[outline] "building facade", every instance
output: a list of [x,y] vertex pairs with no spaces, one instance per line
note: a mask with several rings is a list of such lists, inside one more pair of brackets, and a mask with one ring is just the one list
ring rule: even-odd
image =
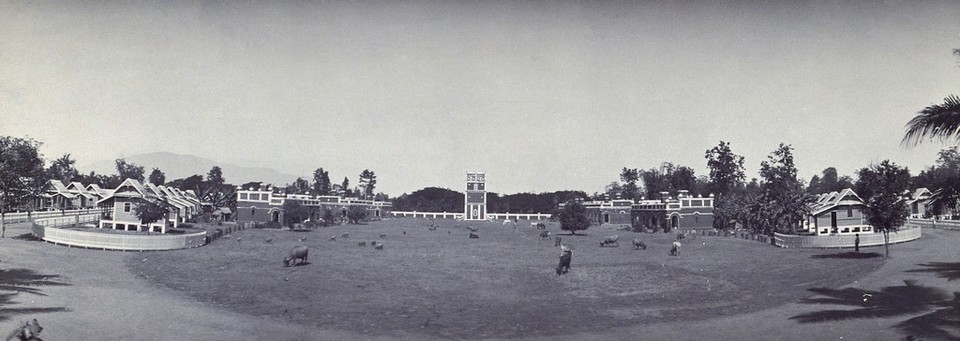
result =
[[862,212],[865,206],[863,200],[850,188],[837,192],[820,194],[810,208],[811,212],[808,216],[801,234],[814,235],[851,235],[861,233],[874,233],[872,226],[868,224]]
[[680,229],[712,229],[714,216],[714,199],[712,193],[709,197],[691,196],[687,190],[681,190],[675,198],[664,192],[660,193],[661,200],[640,200],[632,206],[632,225],[635,230],[661,230],[668,232]]
[[464,204],[464,220],[469,220],[473,221],[486,219],[486,209],[485,172],[467,172],[465,197]]
[[367,220],[379,220],[391,210],[391,202],[358,199],[349,197],[329,196],[320,196],[305,194],[283,194],[275,192],[268,187],[262,189],[258,188],[237,189],[237,207],[233,215],[238,223],[250,222],[255,223],[277,222],[282,224],[284,212],[283,206],[286,201],[296,201],[302,206],[311,208],[311,215],[308,220],[320,221],[323,209],[331,209],[341,222],[346,219],[348,209],[352,206],[359,206],[364,208],[368,211]]

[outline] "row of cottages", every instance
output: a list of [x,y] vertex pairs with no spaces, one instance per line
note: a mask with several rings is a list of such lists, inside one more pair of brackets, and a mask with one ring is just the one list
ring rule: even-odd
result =
[[800,234],[815,235],[848,235],[862,233],[874,233],[872,226],[868,224],[862,212],[865,206],[864,201],[850,188],[837,192],[819,194],[816,201],[811,205],[809,214]]
[[[109,195],[98,201],[97,204],[104,209],[99,225],[100,228],[109,228],[130,231],[145,231],[166,233],[168,228],[176,228],[181,223],[201,212],[201,203],[194,192],[190,190],[185,191],[175,188],[155,185],[151,183],[143,184],[134,179],[126,179]],[[165,202],[168,209],[168,214],[166,220],[144,225],[136,213],[137,207],[147,201],[155,203]]]
[[255,223],[261,223],[272,222],[283,223],[283,204],[287,201],[294,201],[310,209],[309,221],[317,221],[321,219],[322,209],[330,209],[339,213],[341,220],[346,218],[348,208],[352,206],[362,206],[368,211],[368,219],[378,220],[391,210],[392,204],[386,201],[365,200],[356,198],[335,196],[321,196],[305,194],[284,194],[272,191],[269,187],[259,188],[237,189],[237,208],[234,214],[238,223],[250,222]]
[[[714,204],[713,194],[706,198],[700,195],[693,196],[686,190],[680,190],[677,196],[673,197],[667,192],[660,192],[660,199],[654,200],[638,200],[620,199],[600,201],[587,201],[582,203],[591,222],[597,225],[609,224],[624,225],[629,224],[635,229],[648,229],[670,231],[680,229],[702,229],[713,228]],[[561,209],[565,204],[560,204]]]
[[96,184],[84,185],[79,182],[71,182],[68,186],[59,180],[50,180],[45,186],[43,193],[39,196],[35,207],[39,210],[62,210],[91,209],[97,207],[97,202],[104,197],[110,195],[111,191],[102,189]]

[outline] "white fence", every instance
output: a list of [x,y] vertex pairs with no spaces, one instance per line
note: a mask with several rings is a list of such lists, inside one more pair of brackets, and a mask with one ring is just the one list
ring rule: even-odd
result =
[[[428,212],[406,211],[391,211],[390,214],[396,217],[407,217],[430,218],[463,219],[465,214],[461,212]],[[533,213],[488,213],[484,214],[488,220],[524,219],[527,220],[542,220],[551,218],[551,214]]]
[[190,248],[202,246],[206,243],[206,232],[179,235],[133,234],[118,234],[103,232],[92,232],[57,228],[57,226],[68,226],[78,223],[97,221],[99,214],[86,214],[65,217],[61,216],[35,220],[32,227],[32,233],[34,237],[56,244],[108,250],[133,250],[137,251],[158,250],[168,250]]
[[71,217],[73,216],[91,214],[96,215],[101,213],[100,208],[91,208],[89,209],[69,210],[59,211],[61,210],[53,211],[43,211],[21,212],[7,212],[4,216],[5,223],[13,223],[26,222],[32,219],[40,219],[54,217]]
[[953,230],[954,229],[960,230],[960,221],[952,220],[943,220],[921,219],[908,219],[908,223],[919,226],[927,228],[949,229]]
[[[855,246],[856,235],[803,236],[797,235],[787,235],[776,233],[774,237],[776,246],[787,248],[850,248]],[[892,244],[905,242],[915,240],[921,237],[922,228],[919,226],[909,226],[909,225],[900,230],[889,233],[889,243]],[[884,237],[883,233],[875,232],[877,233],[864,233],[860,234],[860,247],[884,245]]]

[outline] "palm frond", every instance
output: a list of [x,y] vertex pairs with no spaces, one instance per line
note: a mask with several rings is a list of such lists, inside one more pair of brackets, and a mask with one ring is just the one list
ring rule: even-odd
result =
[[922,110],[906,124],[906,133],[900,144],[906,146],[915,146],[920,144],[924,140],[929,139],[938,140],[942,142],[952,138],[956,138],[960,141],[960,98],[954,95],[950,95],[944,99],[944,103],[932,105],[927,107]]

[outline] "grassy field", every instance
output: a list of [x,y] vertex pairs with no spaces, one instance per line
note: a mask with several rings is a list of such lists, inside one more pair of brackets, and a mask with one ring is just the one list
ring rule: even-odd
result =
[[[146,260],[131,256],[126,261],[134,274],[203,302],[249,315],[274,317],[329,329],[357,331],[367,335],[407,336],[426,335],[449,338],[484,338],[558,335],[655,322],[694,321],[761,310],[811,296],[807,288],[841,286],[882,266],[883,258],[853,259],[838,257],[814,257],[826,251],[779,249],[759,242],[733,238],[703,237],[684,244],[680,258],[667,255],[673,234],[650,234],[619,231],[593,226],[581,236],[560,235],[574,251],[571,272],[559,277],[554,271],[560,254],[552,239],[540,241],[535,230],[521,224],[517,229],[493,223],[471,223],[437,219],[440,228],[431,231],[425,219],[397,219],[361,225],[338,226],[298,232],[282,230],[245,229],[198,249],[151,253]],[[296,244],[310,247],[309,264],[284,268],[281,262],[287,251]],[[614,233],[622,236],[619,248],[599,248],[599,240]],[[650,248],[634,251],[629,245],[632,238],[642,238]],[[467,224],[477,228],[481,239],[468,239]],[[561,232],[556,222],[547,225],[553,234]],[[383,242],[384,250],[375,250],[369,242]],[[349,232],[350,238],[328,239]]]

